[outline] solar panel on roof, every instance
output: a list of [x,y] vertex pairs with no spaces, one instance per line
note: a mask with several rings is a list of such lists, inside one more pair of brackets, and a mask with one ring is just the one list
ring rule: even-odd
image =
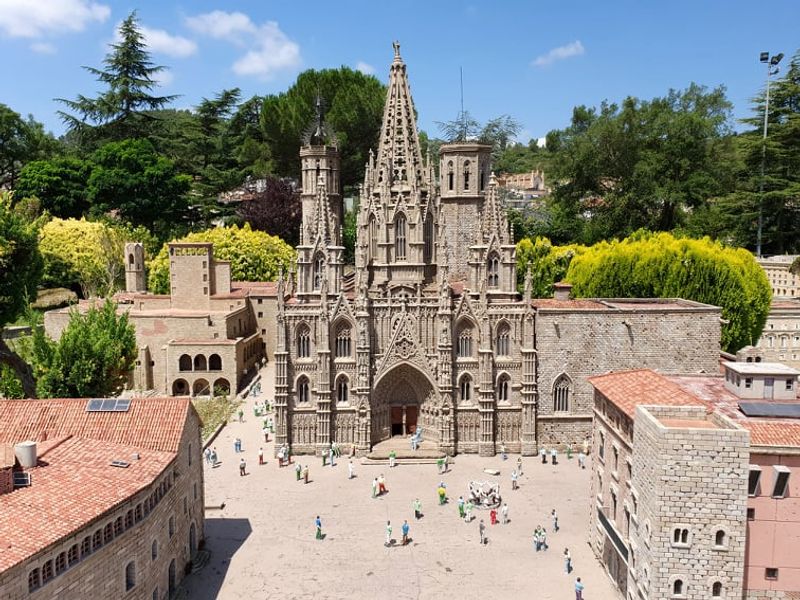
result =
[[130,466],[130,463],[120,460],[114,460],[109,464],[112,466],[122,468],[126,468]]
[[739,408],[748,417],[800,418],[800,404],[794,403],[746,402],[739,402]]
[[88,403],[86,408],[87,412],[126,412],[129,410],[131,403],[131,399],[123,398],[114,398],[110,399],[91,399]]
[[101,410],[103,399],[91,399],[88,403],[86,410],[90,412]]

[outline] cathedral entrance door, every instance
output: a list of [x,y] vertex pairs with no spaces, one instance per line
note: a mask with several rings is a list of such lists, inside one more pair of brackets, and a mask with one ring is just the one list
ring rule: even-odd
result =
[[418,411],[418,407],[415,405],[405,406],[406,416],[405,422],[406,426],[406,435],[410,435],[415,433],[417,425]]
[[391,436],[401,436],[404,434],[403,411],[403,406],[391,406]]

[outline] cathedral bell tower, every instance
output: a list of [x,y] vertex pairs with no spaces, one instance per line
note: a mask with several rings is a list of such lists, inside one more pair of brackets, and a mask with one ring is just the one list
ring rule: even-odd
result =
[[340,189],[340,158],[335,135],[324,119],[322,98],[317,97],[315,107],[315,117],[303,136],[303,144],[300,150],[302,181],[302,221],[299,244],[297,248],[297,296],[302,297],[318,297],[324,292],[336,295],[340,292],[344,250],[342,243],[343,204]]
[[440,233],[452,254],[449,258],[449,266],[452,276],[459,279],[468,279],[470,254],[464,240],[474,240],[478,233],[481,209],[491,173],[491,146],[476,142],[465,141],[443,144],[440,148],[440,204],[442,217],[446,225]]

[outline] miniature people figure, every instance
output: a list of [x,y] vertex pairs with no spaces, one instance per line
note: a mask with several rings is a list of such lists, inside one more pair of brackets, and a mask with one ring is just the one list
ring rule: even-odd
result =
[[565,548],[563,556],[564,556],[565,571],[568,575],[570,574],[572,570],[571,559],[571,555],[568,549],[569,548]]
[[446,473],[448,470],[448,457],[446,454],[443,458],[443,473]]
[[246,474],[246,463],[244,458],[241,458],[240,462],[239,467],[240,476],[245,476]]
[[321,540],[323,539],[322,532],[322,525],[321,520],[319,514],[316,518],[315,522],[316,530],[316,538],[317,540]]
[[445,504],[446,500],[446,489],[442,482],[441,484],[440,482],[438,489],[437,487],[437,491],[439,499],[439,504],[441,505]]
[[540,452],[541,460],[542,464],[547,464],[547,455],[546,450],[543,446],[540,450]]
[[576,600],[583,600],[583,596],[582,594],[584,589],[584,585],[581,583],[581,579],[579,576],[576,580],[575,587]]
[[506,448],[504,444],[502,444],[501,447],[501,452],[502,460],[506,461],[508,457],[507,455]]
[[465,521],[469,523],[472,519],[472,514],[473,506],[474,506],[471,500],[467,500],[465,506]]
[[263,465],[264,463],[264,455],[263,448],[259,448],[258,455],[259,465]]
[[421,510],[421,503],[420,501],[417,497],[413,503],[413,507],[415,515],[415,519],[418,520],[420,519],[422,515]]
[[332,445],[329,451],[329,458],[331,467],[335,467],[335,452],[334,450]]
[[295,468],[296,476],[296,481],[300,481],[302,474],[302,466],[298,463]]
[[238,419],[241,424],[243,421],[243,417],[244,413],[242,409],[240,408],[238,411]]
[[508,520],[508,508],[507,503],[504,503],[501,509],[502,520],[502,524],[507,524]]
[[581,451],[578,455],[578,465],[581,469],[585,469],[585,461],[586,455]]
[[218,456],[215,446],[212,450],[211,455],[212,466],[216,466],[218,463]]
[[442,458],[438,458],[440,459],[437,459],[437,470],[440,475],[444,472],[443,465],[444,467],[444,461]]
[[512,486],[512,490],[517,490],[518,485],[517,482],[517,475],[516,470],[512,470],[511,475]]
[[551,461],[553,465],[557,465],[557,451],[555,447],[554,446],[551,450]]
[[538,525],[534,532],[533,537],[534,545],[537,552],[541,551],[541,546],[540,529]]
[[348,464],[348,479],[352,479],[354,476],[354,466],[351,458]]
[[465,515],[465,502],[463,498],[463,496],[459,496],[458,503],[457,501],[458,506],[459,518],[464,519]]
[[235,453],[239,453],[240,449],[239,447],[239,443],[240,443],[238,438],[235,438],[234,441],[234,449]]
[[567,459],[570,460],[571,460],[573,452],[573,450],[571,444],[569,444],[566,449]]
[[210,448],[206,448],[204,452],[204,456],[206,461],[206,463],[211,464],[211,450]]
[[378,478],[378,489],[379,495],[381,495],[387,492],[387,489],[385,483],[385,479],[383,474],[379,474],[381,475]]
[[395,450],[391,450],[389,454],[389,467],[391,468],[395,467],[396,462],[396,454]]
[[309,481],[309,468],[307,464],[303,469],[303,474],[304,484],[307,484]]
[[485,544],[485,526],[483,520],[481,519],[479,523],[479,536],[480,544],[483,545]]
[[589,435],[585,436],[583,441],[582,444],[582,448],[584,455],[588,455],[589,453],[589,441],[588,436]]
[[496,525],[497,523],[497,512],[495,509],[491,509],[490,514],[490,521],[491,525]]
[[540,537],[542,548],[542,549],[546,551],[549,547],[547,543],[547,536],[546,529],[542,527],[540,531]]
[[520,455],[517,460],[517,472],[520,477],[523,473],[522,468],[522,458]]
[[264,439],[265,443],[268,443],[269,441],[269,428],[265,425],[262,430],[263,436],[264,434]]
[[390,546],[391,544],[392,529],[391,522],[387,520],[386,533],[386,539],[385,546]]
[[408,544],[408,535],[410,527],[406,520],[405,519],[401,528],[402,534],[402,545],[404,546]]
[[378,481],[377,477],[373,479],[372,486],[372,498],[376,498],[378,494]]
[[558,521],[558,517],[557,513],[555,509],[552,509],[551,516],[553,524],[553,529],[556,533],[559,529]]
[[322,464],[323,467],[327,466],[327,464],[328,452],[323,449],[322,454],[321,452]]

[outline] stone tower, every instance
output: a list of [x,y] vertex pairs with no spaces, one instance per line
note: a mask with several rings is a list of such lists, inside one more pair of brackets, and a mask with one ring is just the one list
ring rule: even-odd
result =
[[317,97],[315,119],[306,131],[300,152],[302,175],[302,221],[297,260],[297,294],[301,297],[319,297],[326,294],[338,294],[341,286],[343,264],[342,227],[343,209],[340,191],[340,159],[335,136],[324,119],[323,104]]
[[469,272],[469,261],[470,257],[467,245],[462,240],[475,240],[479,233],[480,213],[491,170],[491,146],[474,142],[457,142],[441,145],[440,150],[440,177],[441,213],[443,240],[452,253],[448,260],[451,277],[458,279],[467,279]]
[[435,175],[429,163],[423,161],[416,123],[416,115],[407,76],[406,66],[400,55],[399,44],[395,43],[377,155],[370,153],[361,194],[358,237],[360,245],[365,251],[371,289],[379,288],[388,293],[413,293],[418,284],[435,282],[436,264],[435,247],[438,215],[435,200]]
[[126,292],[146,292],[146,286],[144,260],[144,251],[142,243],[126,243],[124,248],[125,262]]

